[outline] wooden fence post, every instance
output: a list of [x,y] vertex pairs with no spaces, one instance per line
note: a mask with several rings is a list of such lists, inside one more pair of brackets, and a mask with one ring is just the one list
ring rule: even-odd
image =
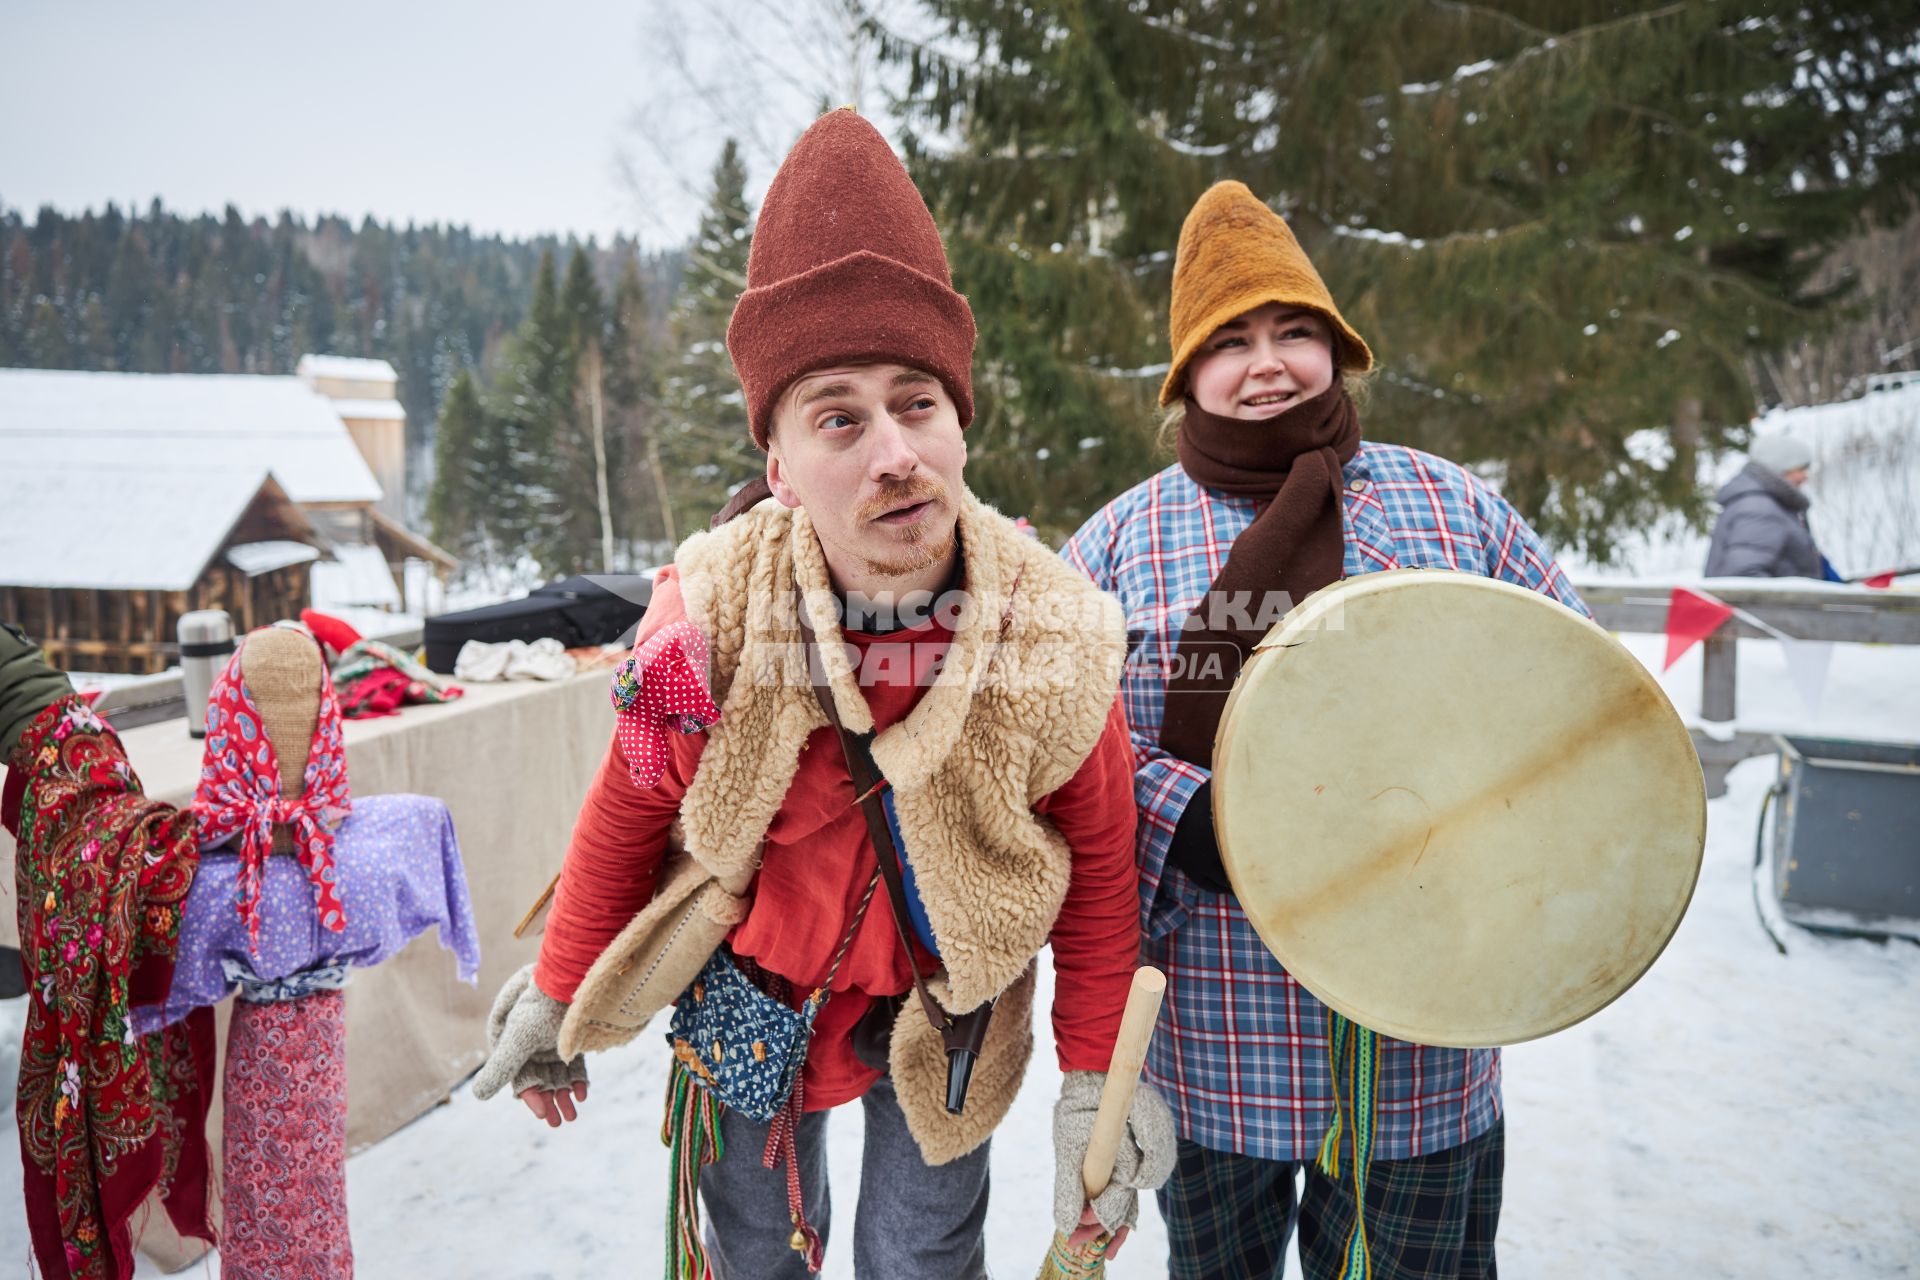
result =
[[1701,716],[1703,720],[1714,722],[1730,722],[1736,717],[1737,640],[1729,636],[1715,635],[1704,641],[1703,651]]

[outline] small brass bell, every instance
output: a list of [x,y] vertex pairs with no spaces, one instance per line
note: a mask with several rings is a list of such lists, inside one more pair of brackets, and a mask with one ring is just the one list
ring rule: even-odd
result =
[[793,1250],[804,1254],[807,1250],[808,1243],[803,1232],[796,1228],[790,1237],[789,1244]]

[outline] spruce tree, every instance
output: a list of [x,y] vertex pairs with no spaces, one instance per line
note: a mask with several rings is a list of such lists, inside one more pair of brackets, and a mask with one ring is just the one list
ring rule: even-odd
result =
[[657,440],[661,416],[659,366],[647,292],[634,257],[628,252],[624,257],[609,319],[607,373],[608,398],[614,415],[617,463],[612,468],[617,530],[624,539],[666,544],[655,548],[655,556],[672,546],[679,531],[674,523],[670,493]]
[[726,140],[714,169],[712,192],[697,229],[670,321],[675,357],[663,372],[664,419],[659,440],[662,465],[669,479],[676,530],[681,535],[706,526],[709,518],[738,486],[764,470],[764,459],[751,440],[742,390],[725,347],[726,327],[738,295],[744,290],[751,239],[751,212],[744,193],[747,175],[735,140]]
[[1914,191],[1915,56],[1920,10],[1882,0],[1818,0],[1788,9],[1751,0],[1616,0],[1242,4],[1238,3],[929,0],[944,33],[935,45],[887,36],[885,54],[908,73],[909,163],[951,240],[957,286],[972,299],[981,327],[982,420],[974,444],[980,488],[1011,507],[1046,501],[1039,523],[1056,532],[1148,470],[1149,400],[1168,357],[1164,323],[1173,252],[1184,213],[1211,181],[1237,178],[1284,215],[1382,366],[1362,417],[1370,437],[1424,446],[1480,468],[1552,537],[1605,557],[1614,534],[1663,510],[1697,511],[1696,453],[1737,444],[1756,406],[1745,359],[1819,327],[1834,297],[1806,285],[1825,248]]
[[494,519],[492,499],[499,476],[501,442],[495,425],[486,415],[471,371],[461,373],[451,387],[436,426],[434,475],[426,509],[433,540],[460,557],[491,564],[498,560],[498,542],[492,527]]
[[112,318],[114,367],[124,371],[164,372],[161,354],[170,343],[171,335],[158,332],[155,270],[147,250],[146,237],[138,226],[120,240],[106,287],[106,304]]
[[62,369],[75,367],[72,345],[66,336],[64,320],[59,311],[50,300],[43,298],[33,304],[25,345],[27,356],[35,367]]
[[541,255],[528,315],[507,350],[504,368],[494,387],[490,415],[500,423],[501,454],[493,501],[503,560],[518,573],[524,562],[540,573],[561,570],[566,538],[557,528],[561,518],[560,501],[554,486],[554,446],[573,407],[573,347],[560,300],[551,248]]

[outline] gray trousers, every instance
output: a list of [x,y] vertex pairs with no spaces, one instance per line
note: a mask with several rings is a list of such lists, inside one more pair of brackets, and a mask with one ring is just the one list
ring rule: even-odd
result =
[[[985,1280],[984,1225],[988,1199],[988,1142],[959,1160],[935,1167],[926,1165],[907,1127],[890,1079],[883,1078],[863,1096],[865,1130],[854,1232],[854,1275],[861,1280]],[[727,1110],[721,1119],[725,1156],[701,1171],[699,1191],[706,1220],[705,1240],[718,1280],[808,1280],[803,1255],[791,1249],[786,1170],[761,1165],[768,1129]],[[798,1132],[799,1172],[808,1219],[827,1241],[831,1222],[826,1146],[829,1111],[804,1114]]]

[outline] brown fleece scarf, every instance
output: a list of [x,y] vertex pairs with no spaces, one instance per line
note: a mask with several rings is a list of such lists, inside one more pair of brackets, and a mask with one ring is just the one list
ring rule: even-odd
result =
[[1211,769],[1215,730],[1236,677],[1266,629],[1233,625],[1259,617],[1266,592],[1284,592],[1292,605],[1343,576],[1342,465],[1356,454],[1361,436],[1357,412],[1338,378],[1328,390],[1272,418],[1255,422],[1209,414],[1188,397],[1178,440],[1178,459],[1189,476],[1203,487],[1230,495],[1267,499],[1252,525],[1235,539],[1228,558],[1178,640],[1178,659],[1168,680],[1160,744],[1168,753]]

